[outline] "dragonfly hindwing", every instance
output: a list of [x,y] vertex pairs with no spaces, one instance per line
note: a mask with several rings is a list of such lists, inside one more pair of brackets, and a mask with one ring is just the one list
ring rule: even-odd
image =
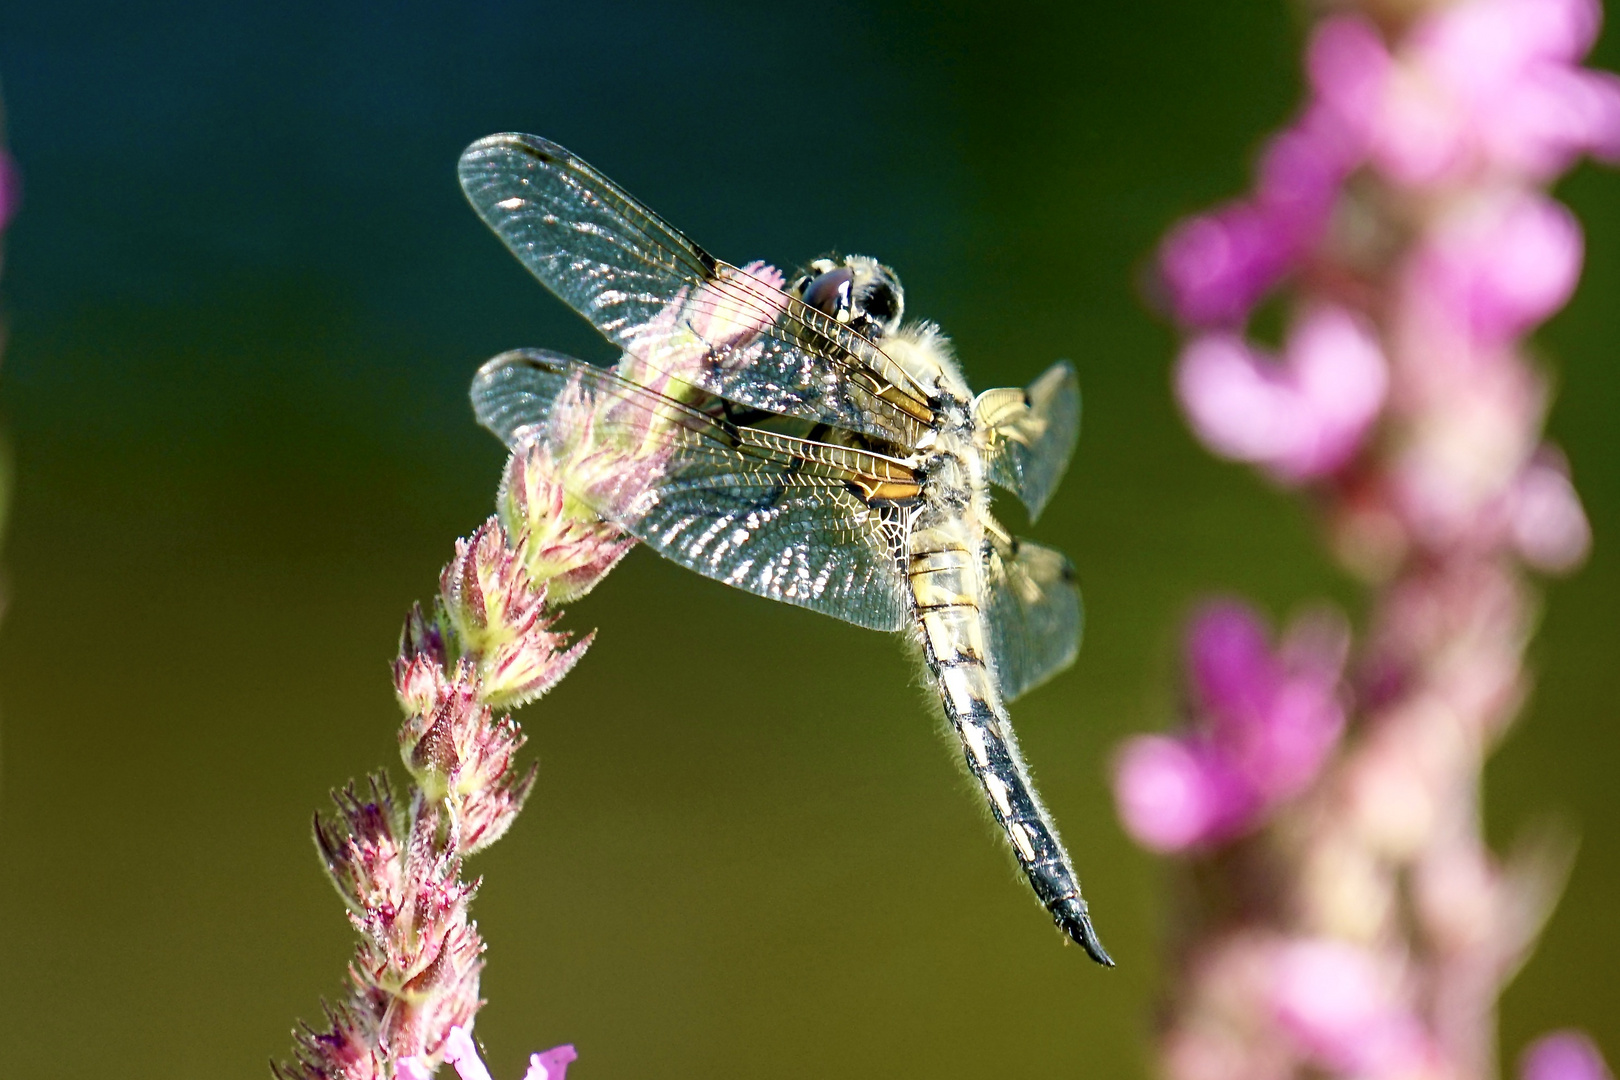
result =
[[471,396],[479,421],[513,448],[533,441],[548,449],[566,493],[677,563],[737,588],[814,610],[866,627],[893,631],[908,625],[911,602],[895,551],[904,549],[908,494],[916,489],[915,476],[899,461],[847,447],[824,444],[729,423],[601,368],[542,350],[517,350],[488,361],[475,377]]
[[1080,398],[1077,377],[1069,362],[1058,361],[1026,389],[994,389],[983,392],[974,402],[974,422],[983,435],[989,480],[1019,496],[1034,521],[1045,507],[1066,470],[1080,433]]
[[1061,552],[1021,539],[1008,545],[990,546],[986,576],[989,596],[984,611],[991,651],[1002,695],[1008,702],[1067,668],[1077,656],[1083,618],[1081,599],[1069,561]]

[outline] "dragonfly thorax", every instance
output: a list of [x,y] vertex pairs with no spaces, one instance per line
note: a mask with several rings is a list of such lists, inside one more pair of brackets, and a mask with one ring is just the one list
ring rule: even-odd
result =
[[[921,486],[917,525],[922,528],[934,528],[947,519],[972,522],[988,500],[983,460],[972,442],[970,430],[945,428],[938,431],[929,450],[923,453],[917,467]],[[970,547],[977,549],[976,539]]]

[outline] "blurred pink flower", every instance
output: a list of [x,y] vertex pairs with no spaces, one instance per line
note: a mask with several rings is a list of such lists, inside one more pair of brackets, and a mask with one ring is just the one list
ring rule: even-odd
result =
[[1568,467],[1560,454],[1545,451],[1531,461],[1520,475],[1509,497],[1509,529],[1513,544],[1528,564],[1543,572],[1560,573],[1573,569],[1583,561],[1590,547],[1591,529],[1568,473]]
[[1181,321],[1194,325],[1239,326],[1259,299],[1292,268],[1295,246],[1285,226],[1262,208],[1247,202],[1233,202],[1219,209],[1183,220],[1165,237],[1159,255],[1159,271],[1171,310]]
[[1613,1080],[1600,1051],[1590,1038],[1582,1032],[1566,1029],[1543,1036],[1525,1050],[1519,1062],[1519,1080]]
[[1210,334],[1193,338],[1182,351],[1176,372],[1177,395],[1196,433],[1213,452],[1235,460],[1256,464],[1284,483],[1298,483],[1336,471],[1354,455],[1382,407],[1389,384],[1385,358],[1370,327],[1341,308],[1321,304],[1305,311],[1291,329],[1282,357],[1274,360],[1231,334]]
[[1334,1072],[1360,1077],[1401,1076],[1419,1074],[1425,1062],[1435,1056],[1417,1016],[1405,1000],[1399,978],[1387,960],[1360,947],[1330,938],[1296,941],[1278,949],[1271,967],[1271,1007],[1278,1022],[1317,1064]]
[[1118,812],[1127,830],[1143,846],[1159,852],[1175,852],[1197,845],[1221,833],[1234,810],[1249,802],[1236,779],[1225,769],[1223,760],[1201,752],[1184,739],[1161,735],[1132,736],[1120,749],[1115,765],[1114,785]]
[[1517,191],[1468,202],[1436,221],[1407,265],[1405,305],[1433,329],[1460,336],[1469,346],[1493,347],[1518,337],[1562,308],[1572,295],[1582,266],[1584,244],[1579,224],[1567,208],[1537,192]]
[[1170,309],[1181,322],[1196,326],[1238,328],[1268,291],[1296,267],[1325,232],[1341,185],[1361,157],[1352,131],[1331,110],[1314,107],[1268,142],[1258,161],[1254,196],[1181,221],[1165,238],[1158,254],[1158,272]]
[[[1620,77],[1580,67],[1602,19],[1598,0],[1349,0],[1319,7],[1305,60],[1309,96],[1293,121],[1264,148],[1250,193],[1175,225],[1159,247],[1159,285],[1184,334],[1174,385],[1193,432],[1214,454],[1251,464],[1282,484],[1302,487],[1324,512],[1334,555],[1373,588],[1356,671],[1357,738],[1340,739],[1348,720],[1339,689],[1349,637],[1340,623],[1291,628],[1275,649],[1255,615],[1234,603],[1207,608],[1188,632],[1189,714],[1184,731],[1131,738],[1116,758],[1114,791],[1125,828],[1147,848],[1191,855],[1184,932],[1171,940],[1177,970],[1162,1024],[1161,1063],[1175,1080],[1280,1080],[1301,1075],[1416,1080],[1492,1075],[1495,997],[1533,945],[1559,887],[1557,852],[1499,863],[1484,841],[1479,798],[1483,757],[1522,708],[1529,684],[1523,658],[1536,600],[1522,569],[1565,572],[1585,558],[1592,532],[1561,454],[1543,438],[1550,389],[1524,339],[1572,297],[1584,258],[1581,226],[1545,189],[1582,154],[1620,163]],[[1591,1043],[1567,1035],[1526,1057],[1524,1080],[1609,1080]],[[1275,291],[1295,321],[1275,355],[1246,335],[1252,310]]]
[[1272,806],[1299,793],[1310,783],[1341,734],[1346,717],[1338,691],[1347,647],[1346,631],[1338,618],[1315,614],[1295,621],[1277,650],[1270,647],[1263,624],[1250,609],[1232,601],[1208,605],[1193,621],[1187,636],[1187,665],[1194,701],[1191,729],[1177,736],[1147,735],[1127,740],[1116,762],[1114,787],[1120,815],[1130,833],[1147,847],[1169,852],[1236,836],[1254,827]]
[[1309,67],[1313,89],[1367,146],[1374,165],[1390,179],[1405,184],[1436,185],[1460,180],[1479,170],[1493,168],[1537,180],[1558,174],[1584,152],[1610,161],[1620,156],[1620,79],[1576,66],[1594,39],[1602,13],[1596,0],[1466,0],[1443,7],[1419,21],[1393,53],[1370,21],[1352,14],[1324,20],[1313,37]]

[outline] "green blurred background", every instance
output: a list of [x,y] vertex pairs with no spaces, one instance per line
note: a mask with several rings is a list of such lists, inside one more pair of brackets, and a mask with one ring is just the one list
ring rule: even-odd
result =
[[[1101,972],[1061,941],[1016,878],[892,640],[721,587],[639,551],[567,620],[601,636],[577,672],[522,718],[542,767],[539,790],[512,833],[471,867],[486,878],[474,912],[490,944],[479,1029],[497,1076],[516,1077],[529,1049],[574,1041],[577,1077],[1141,1076],[1164,904],[1161,868],[1120,834],[1104,779],[1110,750],[1125,733],[1169,720],[1178,620],[1202,592],[1240,589],[1277,614],[1320,594],[1353,602],[1356,592],[1319,557],[1298,504],[1196,449],[1173,411],[1166,384],[1174,337],[1137,299],[1143,258],[1174,217],[1241,189],[1256,142],[1297,100],[1299,25],[1283,3],[811,4],[116,4],[67,1],[0,8],[0,58],[12,145],[29,183],[0,280],[10,334],[0,398],[19,468],[0,663],[0,1075],[50,1077],[263,1076],[294,1023],[339,991],[353,936],[309,844],[309,819],[330,788],[396,757],[388,662],[406,606],[429,595],[452,544],[489,512],[502,452],[471,420],[464,387],[483,358],[519,344],[609,356],[589,329],[531,280],[462,202],[453,167],[465,143],[499,129],[533,130],[579,151],[721,256],[794,265],[833,247],[881,256],[903,274],[911,310],[948,328],[977,387],[1023,382],[1062,355],[1081,369],[1088,425],[1074,469],[1035,535],[1074,556],[1089,600],[1089,636],[1076,669],[1018,704],[1014,717],[1120,969]],[[1620,1056],[1619,825],[1620,557],[1608,540],[1620,531],[1620,178],[1586,166],[1563,186],[1588,228],[1589,268],[1576,301],[1541,337],[1561,388],[1551,427],[1568,449],[1599,540],[1589,567],[1549,590],[1534,706],[1488,772],[1490,825],[1498,843],[1549,811],[1580,827],[1584,848],[1560,914],[1502,1007],[1507,1052],[1551,1025],[1583,1023]],[[1595,59],[1620,66],[1612,34]]]

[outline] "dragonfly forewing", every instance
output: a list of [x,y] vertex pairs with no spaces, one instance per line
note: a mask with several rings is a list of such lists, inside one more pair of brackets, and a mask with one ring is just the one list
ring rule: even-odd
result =
[[772,412],[833,424],[907,447],[914,446],[933,418],[929,394],[872,342],[780,289],[781,280],[758,269],[740,269],[715,258],[577,156],[549,141],[528,135],[501,134],[478,141],[464,153],[460,166],[461,183],[473,207],[535,276],[611,340],[647,366],[716,395]]

